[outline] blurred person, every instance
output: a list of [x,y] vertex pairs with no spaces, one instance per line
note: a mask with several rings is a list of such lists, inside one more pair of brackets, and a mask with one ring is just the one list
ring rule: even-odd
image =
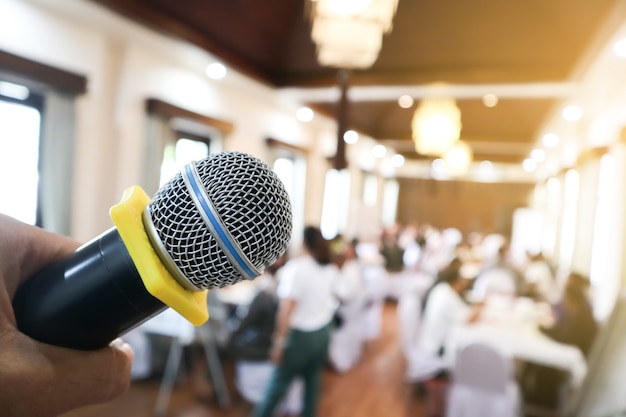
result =
[[[583,275],[576,273],[571,273],[568,279],[561,302],[557,306],[558,313],[553,324],[548,327],[539,328],[545,335],[558,342],[573,345],[579,348],[583,355],[587,358],[598,331],[598,325],[594,318],[592,309],[586,293],[586,279]],[[559,403],[559,392],[562,385],[567,381],[568,375],[564,371],[536,364],[526,364],[523,369],[521,383],[525,399],[530,403],[557,409]]]
[[48,345],[35,341],[18,330],[11,301],[20,283],[26,280],[43,268],[70,255],[78,248],[79,244],[71,239],[20,222],[0,213],[0,388],[0,415],[8,417],[31,417],[57,415],[81,406],[109,401],[125,392],[129,385],[133,352],[129,345],[117,340],[107,347],[93,351],[80,351]]
[[517,296],[522,292],[523,284],[523,277],[519,270],[508,261],[508,245],[504,244],[499,247],[495,261],[493,264],[488,265],[479,272],[474,281],[472,290],[474,297],[478,300],[485,300],[490,294],[494,294],[512,296]]
[[470,306],[463,297],[463,293],[469,286],[471,282],[461,276],[459,263],[455,261],[445,268],[441,270],[434,284],[426,293],[423,300],[421,326],[419,334],[418,349],[424,369],[423,377],[414,378],[417,380],[421,379],[425,380],[433,378],[447,378],[448,374],[447,366],[443,359],[446,342],[451,330],[458,326],[476,321],[480,318],[481,305]]
[[342,262],[335,291],[340,304],[336,313],[333,331],[329,348],[329,362],[334,369],[339,372],[346,372],[354,366],[361,357],[366,336],[365,329],[365,320],[368,303],[364,274],[364,268],[357,254],[356,249],[359,243],[356,238],[341,244],[342,255],[341,253]]
[[276,366],[262,400],[254,409],[253,416],[258,417],[272,416],[277,405],[284,396],[294,378],[302,377],[304,384],[302,416],[311,417],[316,415],[321,386],[322,371],[326,362],[332,327],[332,319],[337,307],[334,288],[338,279],[339,269],[333,264],[329,242],[324,239],[318,228],[309,226],[304,231],[303,254],[287,262],[283,268],[277,293],[280,300],[275,331],[270,356]]
[[236,359],[253,360],[269,360],[270,352],[279,302],[276,292],[278,282],[277,273],[287,261],[287,254],[284,254],[273,264],[265,269],[262,275],[255,280],[256,292],[251,301],[244,316],[230,335],[226,348],[227,353]]
[[551,268],[541,251],[534,254],[527,252],[527,257],[529,261],[523,269],[524,283],[525,285],[524,294],[532,298],[541,301],[554,302],[556,294],[556,285],[554,276]]
[[399,238],[395,230],[388,229],[383,231],[380,252],[383,258],[385,268],[387,272],[394,273],[402,272],[404,268],[403,258],[404,250],[399,243]]

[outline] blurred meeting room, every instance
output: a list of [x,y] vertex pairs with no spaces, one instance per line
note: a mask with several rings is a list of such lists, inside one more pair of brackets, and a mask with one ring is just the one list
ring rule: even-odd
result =
[[[122,335],[135,351],[130,389],[116,400],[72,410],[59,417],[251,417],[274,375],[280,310],[285,301],[280,281],[290,261],[303,255],[303,230],[318,228],[331,251],[334,311],[315,415],[322,417],[626,417],[626,333],[626,221],[626,0],[473,1],[461,0],[186,0],[0,0],[0,213],[85,243],[114,226],[108,211],[136,184],[152,196],[188,163],[225,151],[245,152],[265,162],[283,182],[291,204],[293,228],[287,253],[256,278],[207,291],[208,321],[197,327],[169,308]],[[307,379],[296,376],[274,413],[281,417],[308,416]]]

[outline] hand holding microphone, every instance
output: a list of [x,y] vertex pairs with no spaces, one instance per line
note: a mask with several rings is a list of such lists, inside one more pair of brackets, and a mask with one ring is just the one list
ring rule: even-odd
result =
[[[9,408],[8,415],[35,415],[39,412],[56,413],[75,406],[110,399],[126,385],[132,353],[123,347],[107,347],[112,340],[170,306],[196,325],[208,319],[206,308],[206,291],[256,277],[286,251],[291,233],[291,208],[284,186],[271,169],[261,161],[240,152],[223,152],[188,165],[150,199],[137,186],[127,190],[121,202],[109,211],[115,227],[69,254],[67,239],[0,217],[0,251],[0,274],[4,274],[0,293],[0,398],[0,411],[15,405],[15,412]],[[40,369],[41,375],[21,378],[28,387],[43,387],[46,381],[59,382],[55,376],[50,374],[61,351],[74,359],[61,365],[77,367],[73,375],[81,374],[80,366],[94,367],[83,372],[93,372],[105,362],[110,367],[108,380],[107,398],[95,397],[97,390],[91,396],[82,389],[68,395],[71,399],[51,395],[61,390],[60,386],[50,386],[31,404],[18,403],[11,393],[21,388],[5,389],[3,369],[12,369],[12,356],[19,348],[8,348],[3,336],[24,346],[23,355],[51,359]],[[14,258],[10,239],[28,234],[33,241],[29,251],[16,252],[24,258]],[[55,240],[63,241],[58,250],[44,246]],[[120,367],[125,367],[126,381],[119,378]],[[70,372],[66,386],[79,383],[81,378],[72,381]],[[33,354],[33,350],[55,352],[49,355]],[[73,352],[52,345],[84,350]],[[38,268],[53,261],[57,262],[37,272]]]

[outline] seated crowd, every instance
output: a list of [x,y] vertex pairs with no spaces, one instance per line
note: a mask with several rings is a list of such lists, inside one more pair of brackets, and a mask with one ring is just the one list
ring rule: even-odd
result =
[[[588,298],[588,278],[572,272],[559,279],[555,270],[540,253],[526,253],[523,262],[513,262],[508,240],[500,235],[471,235],[464,238],[457,229],[440,230],[427,226],[385,229],[378,242],[360,242],[339,236],[331,240],[324,239],[318,228],[305,228],[302,253],[288,259],[286,254],[255,280],[214,292],[225,294],[240,291],[246,295],[241,302],[222,297],[227,311],[221,324],[227,335],[219,344],[222,354],[235,363],[236,385],[242,396],[256,405],[254,416],[271,415],[279,406],[286,413],[314,416],[320,392],[322,368],[328,366],[340,373],[347,372],[360,362],[366,342],[380,335],[382,307],[387,300],[396,301],[406,365],[406,382],[415,385],[417,393],[427,400],[437,397],[441,404],[432,407],[445,409],[445,392],[454,381],[454,359],[457,352],[451,352],[450,341],[456,329],[474,323],[485,322],[497,301],[512,313],[524,303],[543,313],[534,315],[536,329],[551,340],[579,348],[583,358],[588,355],[597,330]],[[515,377],[521,391],[520,401],[556,409],[560,406],[562,386],[568,382],[567,371],[531,362],[515,361]]]

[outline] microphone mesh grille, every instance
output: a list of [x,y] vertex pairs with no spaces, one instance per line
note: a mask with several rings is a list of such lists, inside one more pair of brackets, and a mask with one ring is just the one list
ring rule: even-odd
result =
[[[205,190],[226,228],[256,268],[262,270],[273,263],[286,251],[291,235],[292,227],[291,204],[283,184],[270,167],[260,160],[241,152],[220,152],[196,163],[196,167]],[[174,262],[192,284],[200,290],[211,288],[219,288],[237,283],[244,278],[231,263],[205,224],[184,183],[180,172],[166,184],[159,189],[147,207],[155,230],[164,246]]]

